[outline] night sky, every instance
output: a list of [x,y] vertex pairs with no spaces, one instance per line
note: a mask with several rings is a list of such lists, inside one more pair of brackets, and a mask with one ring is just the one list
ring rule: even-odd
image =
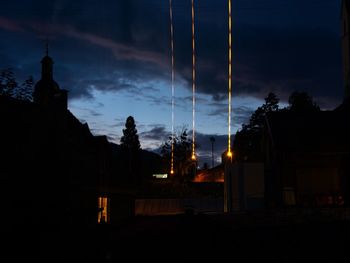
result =
[[[19,82],[31,74],[37,82],[40,78],[41,67],[40,61],[44,54],[45,38],[49,39],[50,55],[54,60],[54,78],[62,88],[69,90],[69,108],[78,119],[89,124],[93,134],[107,135],[111,142],[119,142],[126,119],[130,114],[135,118],[142,148],[155,150],[168,138],[171,128],[171,88],[169,0],[90,0],[24,1],[13,0],[0,2],[0,69],[12,67]],[[233,131],[235,132],[257,107],[261,105],[268,92],[274,91],[281,100],[281,105],[285,105],[291,92],[295,90],[308,92],[323,109],[331,109],[341,103],[343,91],[341,45],[340,0],[232,0],[233,18]],[[215,155],[218,159],[226,147],[227,129],[227,51],[228,47],[227,0],[196,0],[195,4],[196,20],[197,76],[197,140],[200,146],[198,150],[200,164],[207,161],[210,165],[211,148],[210,136],[215,135]],[[175,126],[179,131],[183,127],[192,129],[191,48],[191,0],[173,0],[176,82]]]

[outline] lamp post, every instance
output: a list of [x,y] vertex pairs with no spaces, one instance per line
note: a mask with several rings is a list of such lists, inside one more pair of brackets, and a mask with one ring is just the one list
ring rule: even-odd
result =
[[210,138],[210,139],[212,146],[212,169],[214,166],[214,145],[215,139],[212,135]]

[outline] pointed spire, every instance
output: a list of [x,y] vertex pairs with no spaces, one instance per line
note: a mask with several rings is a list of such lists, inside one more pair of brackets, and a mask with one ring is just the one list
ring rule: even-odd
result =
[[46,51],[46,56],[49,56],[49,48],[48,37],[46,37],[45,45]]
[[48,37],[46,37],[45,42],[45,55],[41,61],[42,65],[42,78],[47,78],[52,79],[53,61],[51,57],[49,57],[49,44]]

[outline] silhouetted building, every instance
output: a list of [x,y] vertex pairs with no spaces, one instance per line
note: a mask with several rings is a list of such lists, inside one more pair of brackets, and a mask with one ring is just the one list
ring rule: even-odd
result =
[[344,206],[344,200],[348,202],[348,195],[350,188],[349,180],[350,154],[350,125],[345,119],[349,116],[349,112],[330,111],[308,112],[275,112],[267,114],[263,140],[263,148],[265,168],[265,195],[267,207],[299,206],[305,207]]
[[57,83],[53,80],[52,69],[53,61],[47,54],[42,60],[42,77],[35,86],[33,103],[0,96],[0,120],[2,129],[0,131],[0,155],[2,156],[0,168],[2,193],[1,204],[2,209],[6,215],[0,219],[3,226],[49,225],[56,226],[87,226],[96,224],[99,214],[98,207],[101,197],[105,195],[110,177],[111,151],[106,137],[93,137],[87,124],[82,124],[67,108],[67,92],[60,89]]
[[2,157],[0,169],[4,197],[1,202],[2,207],[8,216],[2,218],[7,224],[22,225],[31,224],[35,225],[48,224],[68,225],[72,224],[89,225],[95,223],[97,215],[98,177],[97,178],[99,168],[96,159],[95,147],[93,137],[87,125],[81,124],[68,110],[62,111],[49,108],[33,103],[20,101],[8,98],[0,97],[0,114],[1,126],[6,128],[0,130],[0,153]]
[[247,178],[255,178],[255,189],[260,199],[264,199],[264,208],[301,207],[329,207],[350,206],[350,124],[348,120],[350,115],[350,0],[343,0],[341,17],[343,33],[342,37],[343,53],[344,96],[343,101],[334,111],[314,111],[310,112],[284,111],[267,113],[261,138],[261,148],[253,161],[242,159],[231,163],[226,161],[225,174],[225,207],[228,212],[235,210],[250,210],[247,201],[246,195],[249,191],[246,187]]
[[350,125],[347,119],[350,112],[337,109],[332,111],[296,112],[289,111],[271,112],[266,115],[262,137],[261,160],[246,160],[227,162],[225,168],[225,200],[226,211],[251,210],[268,208],[297,207],[337,207],[350,204],[350,179]]
[[67,90],[60,89],[58,84],[53,78],[53,65],[54,63],[52,58],[48,55],[48,51],[47,49],[46,54],[41,61],[42,67],[41,79],[36,83],[33,95],[34,102],[43,106],[49,107],[53,107],[66,110],[67,108]]

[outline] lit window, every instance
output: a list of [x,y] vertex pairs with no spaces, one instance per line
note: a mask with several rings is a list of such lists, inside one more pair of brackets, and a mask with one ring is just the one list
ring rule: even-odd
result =
[[109,221],[109,198],[107,197],[99,197],[98,200],[98,223],[108,223]]
[[283,192],[283,194],[284,204],[290,206],[296,205],[295,194],[294,188],[290,187],[284,187]]
[[157,179],[165,179],[169,176],[166,174],[153,174],[153,177]]

